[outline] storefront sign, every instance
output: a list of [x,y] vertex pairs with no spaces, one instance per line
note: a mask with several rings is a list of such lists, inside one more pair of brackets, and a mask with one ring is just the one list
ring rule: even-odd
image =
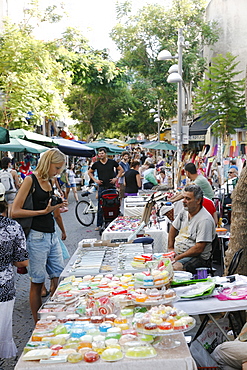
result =
[[190,135],[189,137],[189,141],[205,141],[205,135]]

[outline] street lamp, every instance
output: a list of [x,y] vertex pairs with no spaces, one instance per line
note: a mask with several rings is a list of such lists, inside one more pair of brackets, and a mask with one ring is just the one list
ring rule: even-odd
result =
[[178,54],[174,56],[167,50],[162,50],[158,55],[158,60],[165,60],[178,59],[178,65],[174,65],[170,67],[169,72],[170,73],[167,79],[167,83],[178,83],[178,105],[177,116],[178,120],[177,129],[177,163],[178,167],[182,159],[182,144],[183,140],[182,123],[182,81],[183,83],[182,76],[182,52],[184,44],[184,39],[182,29],[178,29]]
[[156,110],[153,108],[150,109],[149,112],[152,113],[156,113],[154,116],[153,115],[154,121],[154,122],[158,124],[158,142],[160,142],[160,121],[161,123],[160,116],[160,101],[158,98],[157,102],[157,113],[156,112]]

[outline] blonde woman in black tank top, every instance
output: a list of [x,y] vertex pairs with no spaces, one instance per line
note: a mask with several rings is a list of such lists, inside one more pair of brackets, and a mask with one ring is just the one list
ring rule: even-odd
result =
[[[46,272],[47,272],[52,282],[53,290],[52,295],[57,286],[58,279],[63,269],[63,260],[58,238],[56,237],[53,213],[63,234],[65,231],[63,226],[61,217],[56,218],[59,213],[59,208],[67,205],[66,201],[52,206],[51,199],[53,192],[52,182],[55,176],[59,174],[63,169],[65,165],[65,155],[57,149],[49,149],[42,155],[34,172],[34,176],[27,176],[24,181],[16,197],[12,207],[12,218],[20,218],[33,217],[31,229],[27,237],[27,247],[29,254],[29,263],[28,272],[31,280],[30,293],[30,305],[35,323],[38,320],[37,313],[42,303],[41,296],[42,286],[45,280]],[[23,209],[24,202],[32,186],[32,182],[34,182],[33,203],[33,210],[29,210]]]

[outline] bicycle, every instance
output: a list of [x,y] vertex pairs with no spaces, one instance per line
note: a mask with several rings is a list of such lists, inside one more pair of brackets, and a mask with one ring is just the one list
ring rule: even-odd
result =
[[[75,208],[75,212],[77,220],[84,226],[89,226],[94,223],[95,215],[96,214],[98,209],[97,205],[94,205],[91,199],[89,197],[88,200],[84,200],[84,199],[77,203],[77,204]],[[95,186],[91,186],[93,187],[89,187],[89,190],[82,192],[81,195],[82,197],[86,197],[93,193],[91,189]]]

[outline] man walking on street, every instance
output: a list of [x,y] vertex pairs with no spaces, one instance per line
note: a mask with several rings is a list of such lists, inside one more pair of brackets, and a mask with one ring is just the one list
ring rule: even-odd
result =
[[[87,171],[89,176],[92,181],[98,184],[98,205],[97,220],[97,224],[96,231],[100,229],[103,223],[103,214],[102,209],[100,204],[101,194],[103,190],[111,188],[115,188],[115,184],[118,178],[121,177],[124,171],[122,167],[114,160],[107,158],[106,148],[98,148],[98,156],[99,160],[93,164],[91,168]],[[97,170],[98,178],[97,180],[94,176],[94,171]]]
[[124,177],[125,173],[129,170],[130,170],[129,157],[129,153],[126,151],[121,154],[121,160],[119,163],[119,165],[123,168],[123,172],[121,177],[120,177],[118,182],[119,184],[119,189],[120,203],[125,196],[125,192]]

